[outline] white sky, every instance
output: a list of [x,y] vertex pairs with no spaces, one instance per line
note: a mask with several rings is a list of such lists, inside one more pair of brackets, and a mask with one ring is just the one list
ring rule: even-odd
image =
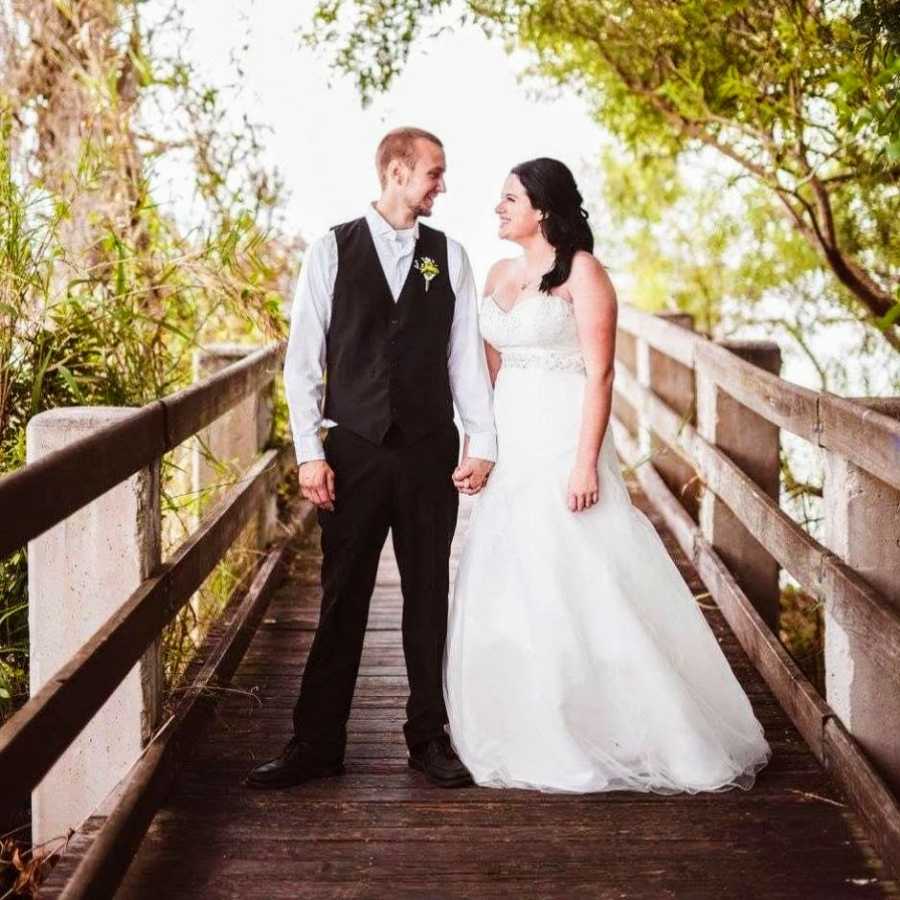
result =
[[298,45],[297,28],[309,21],[315,3],[307,0],[193,0],[185,5],[185,23],[194,30],[187,51],[201,76],[218,85],[234,80],[231,53],[248,43],[241,60],[245,75],[240,103],[253,120],[272,125],[267,154],[284,176],[291,195],[287,219],[289,228],[310,240],[337,223],[357,217],[378,194],[373,152],[384,132],[400,124],[413,124],[431,130],[443,139],[448,160],[447,193],[439,197],[429,222],[463,243],[471,258],[479,286],[494,259],[519,253],[515,245],[497,239],[494,209],[505,174],[518,162],[540,155],[557,157],[571,167],[587,200],[594,200],[589,164],[603,140],[603,131],[591,119],[584,103],[570,94],[539,102],[515,78],[527,62],[526,56],[508,57],[499,41],[490,41],[474,26],[421,42],[394,88],[363,110],[351,79],[337,79],[329,70],[326,58]]

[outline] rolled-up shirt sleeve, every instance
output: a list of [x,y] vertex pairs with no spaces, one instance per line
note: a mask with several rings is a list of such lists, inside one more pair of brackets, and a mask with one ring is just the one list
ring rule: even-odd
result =
[[330,232],[311,244],[307,250],[298,280],[292,304],[288,342],[284,364],[284,384],[297,463],[324,458],[325,454],[319,432],[323,424],[322,411],[325,386],[326,338],[329,325],[337,263],[337,250],[334,232]]
[[448,362],[451,391],[465,431],[469,438],[468,456],[495,461],[497,454],[497,442],[493,410],[493,394],[483,342],[478,328],[478,301],[474,277],[468,257],[461,245],[448,241],[448,262],[455,298],[454,314],[451,329]]

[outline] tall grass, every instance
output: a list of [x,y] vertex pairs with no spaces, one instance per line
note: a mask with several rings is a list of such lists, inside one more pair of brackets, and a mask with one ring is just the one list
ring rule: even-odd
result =
[[[25,464],[25,429],[30,418],[45,409],[73,405],[137,406],[178,389],[191,381],[193,353],[203,344],[224,339],[264,343],[284,334],[279,289],[296,260],[290,249],[256,227],[254,217],[240,211],[223,217],[200,237],[186,239],[149,199],[133,210],[129,230],[101,220],[97,225],[90,258],[70,258],[60,236],[67,214],[66,206],[37,185],[23,185],[15,177],[9,151],[9,118],[0,119],[0,336],[0,473],[12,471]],[[28,695],[27,555],[24,548],[0,563],[0,722],[18,707]],[[193,497],[170,487],[179,481],[179,455],[170,453],[163,459],[163,514],[193,524]],[[219,571],[207,589],[216,599],[206,607],[212,616],[236,576],[234,559]],[[168,667],[173,674],[184,669],[185,642],[174,638],[168,644],[178,648],[178,658]],[[172,629],[196,635],[206,628],[179,620]],[[130,235],[141,235],[141,244],[130,241]]]
[[[74,382],[62,356],[54,360],[49,341],[32,307],[46,296],[53,253],[53,236],[59,215],[55,210],[39,212],[35,198],[26,194],[13,180],[8,148],[9,122],[1,122],[0,129],[0,474],[17,468],[25,462],[25,426],[29,418],[43,406],[69,402],[72,389],[67,380]],[[27,611],[27,570],[25,553],[23,549],[0,562],[0,720],[27,695],[28,626]]]

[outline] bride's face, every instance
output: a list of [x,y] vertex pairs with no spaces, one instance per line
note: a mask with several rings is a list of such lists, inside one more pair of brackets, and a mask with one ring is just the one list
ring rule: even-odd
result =
[[532,237],[540,230],[541,212],[533,207],[529,198],[518,177],[511,173],[505,180],[501,193],[501,198],[495,210],[499,218],[498,236],[503,239],[518,241]]

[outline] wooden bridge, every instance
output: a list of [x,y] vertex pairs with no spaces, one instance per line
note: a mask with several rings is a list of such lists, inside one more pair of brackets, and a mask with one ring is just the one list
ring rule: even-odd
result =
[[[113,614],[0,731],[0,822],[11,819],[10,805],[33,789],[37,799],[63,754],[71,753],[136,665],[151,656],[159,636],[248,523],[258,522],[259,563],[202,645],[168,718],[142,733],[143,753],[115,778],[115,789],[82,811],[41,890],[45,897],[406,897],[560,896],[629,897],[895,897],[900,869],[900,613],[900,426],[894,400],[847,400],[800,388],[778,378],[778,347],[763,342],[715,343],[693,332],[686,316],[649,316],[624,306],[620,313],[614,429],[635,502],[651,518],[691,587],[762,722],[775,755],[751,791],[666,797],[625,792],[574,796],[482,789],[440,790],[407,767],[401,730],[406,684],[399,630],[401,597],[390,541],[383,554],[351,721],[346,775],[276,792],[249,791],[240,784],[249,767],[279,751],[291,730],[291,711],[318,614],[318,537],[311,508],[294,501],[276,541],[260,518],[280,480],[293,470],[293,448],[264,449],[167,561],[150,560],[148,575],[114,599]],[[66,518],[147,469],[202,429],[252,420],[255,439],[264,437],[252,415],[280,366],[281,347],[256,352],[182,392],[132,412],[0,481],[0,557],[61,528]],[[780,568],[825,608],[827,697],[818,693],[776,638]],[[825,453],[823,543],[803,530],[779,506],[778,449],[785,431]],[[159,525],[158,498],[140,509]],[[464,502],[457,549],[471,504]]]

